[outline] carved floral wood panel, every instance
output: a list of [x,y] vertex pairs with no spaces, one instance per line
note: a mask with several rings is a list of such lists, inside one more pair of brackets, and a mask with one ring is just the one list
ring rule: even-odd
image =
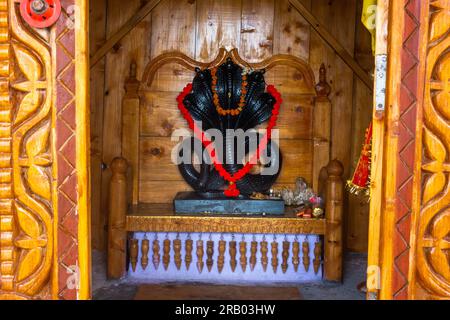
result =
[[[67,299],[86,298],[90,294],[87,286],[80,295],[78,266],[82,264],[79,256],[79,221],[88,217],[87,207],[81,210],[79,206],[80,192],[87,194],[87,178],[79,179],[80,171],[87,171],[87,166],[81,169],[78,163],[79,157],[76,151],[84,132],[77,130],[84,127],[76,124],[80,116],[87,125],[85,118],[86,103],[76,95],[78,84],[85,85],[83,77],[75,78],[77,67],[87,65],[83,58],[84,53],[80,53],[78,61],[75,60],[77,50],[82,50],[87,42],[79,44],[77,37],[87,29],[77,28],[77,23],[83,22],[87,11],[81,11],[75,16],[75,5],[80,10],[86,9],[86,2],[82,0],[69,0],[61,1],[63,11],[57,23],[50,28],[38,30],[30,27],[23,21],[19,11],[20,0],[0,0],[0,299]],[[86,271],[84,282],[90,278]],[[82,235],[88,240],[87,230]],[[88,252],[84,252],[84,258],[89,257]],[[77,181],[83,181],[81,188]]]
[[3,28],[2,40],[6,40],[2,51],[4,61],[8,66],[2,65],[10,71],[4,76],[8,78],[9,86],[2,86],[3,93],[1,117],[2,123],[0,128],[2,136],[1,151],[2,180],[4,184],[1,193],[2,216],[1,221],[1,285],[0,296],[15,298],[46,298],[50,296],[49,282],[53,256],[53,197],[52,186],[53,168],[52,150],[50,141],[52,98],[52,82],[51,57],[48,45],[25,28],[17,11],[14,2],[9,0],[10,13],[8,18],[8,1],[0,1],[2,22],[6,24]]
[[416,218],[417,223],[416,236],[416,263],[417,283],[420,287],[415,288],[414,296],[420,298],[450,298],[450,184],[449,180],[450,166],[450,53],[450,1],[431,1],[429,11],[429,27],[423,108],[423,147],[421,212]]

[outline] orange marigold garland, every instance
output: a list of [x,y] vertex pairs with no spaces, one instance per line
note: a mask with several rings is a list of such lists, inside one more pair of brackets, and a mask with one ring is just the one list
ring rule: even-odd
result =
[[213,68],[211,71],[212,80],[211,87],[213,94],[213,102],[215,106],[218,113],[222,116],[230,115],[235,116],[239,115],[242,111],[246,104],[246,95],[248,91],[247,89],[248,85],[247,79],[247,74],[245,71],[242,75],[241,94],[239,103],[238,108],[234,109],[223,109],[220,103],[219,96],[217,90],[218,79],[217,78],[217,68]]
[[281,95],[272,84],[267,87],[267,92],[275,98],[275,103],[272,110],[272,114],[267,127],[267,132],[263,137],[255,153],[250,161],[236,173],[232,175],[224,168],[217,158],[214,144],[196,124],[190,113],[184,105],[184,100],[187,95],[191,93],[193,86],[191,82],[183,90],[181,94],[177,97],[178,107],[183,116],[187,122],[195,137],[200,140],[207,151],[213,162],[215,168],[219,173],[221,177],[229,183],[229,188],[223,192],[228,197],[237,197],[241,194],[235,183],[240,180],[249,173],[252,168],[259,160],[262,152],[267,148],[268,142],[271,138],[272,130],[276,125],[282,101]]
[[368,196],[369,195],[370,177],[371,154],[372,140],[372,122],[367,129],[365,135],[365,139],[363,147],[359,161],[357,167],[351,180],[347,181],[347,188],[350,193],[357,195],[364,194]]

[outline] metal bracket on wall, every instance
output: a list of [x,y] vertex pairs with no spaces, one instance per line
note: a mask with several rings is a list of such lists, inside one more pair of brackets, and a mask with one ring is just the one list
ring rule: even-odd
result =
[[379,120],[383,117],[385,110],[386,88],[387,59],[387,54],[379,54],[381,55],[376,55],[375,60],[375,70],[376,68],[375,77],[375,102],[376,116]]

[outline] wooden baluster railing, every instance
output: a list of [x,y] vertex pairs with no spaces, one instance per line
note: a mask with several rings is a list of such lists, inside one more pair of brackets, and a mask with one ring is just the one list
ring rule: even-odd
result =
[[158,236],[157,233],[153,242],[153,248],[152,246],[153,252],[153,257],[152,259],[155,270],[158,270],[160,262],[160,244],[158,238]]
[[204,254],[203,239],[202,241],[201,238],[197,241],[197,251],[196,249],[197,256],[197,268],[199,273],[202,273],[204,265],[203,258]]
[[272,257],[271,262],[274,274],[275,273],[277,273],[278,265],[278,243],[276,240],[276,238],[275,237],[273,241],[271,244],[271,249]]
[[149,241],[146,236],[145,237],[142,241],[141,248],[141,265],[144,271],[145,271],[149,263],[149,259],[148,257],[150,246]]
[[191,263],[192,263],[192,256],[193,244],[193,240],[188,237],[188,238],[185,242],[185,261],[186,269],[189,271]]
[[209,272],[211,272],[213,266],[214,260],[213,262],[214,246],[214,241],[211,240],[211,238],[210,236],[210,240],[207,241],[207,249],[206,251],[207,255],[207,259],[206,263],[208,271]]
[[322,244],[320,241],[320,239],[318,239],[315,244],[314,253],[315,258],[314,258],[313,262],[315,275],[316,274],[318,274],[321,263],[322,255]]
[[294,243],[293,241],[293,252],[292,263],[294,267],[295,272],[298,272],[298,268],[300,263],[299,252],[300,254],[300,244],[296,236]]
[[253,240],[251,243],[251,249],[250,266],[250,270],[253,271],[257,263],[257,249],[258,243],[254,237]]
[[168,269],[170,262],[170,258],[171,242],[169,238],[166,238],[163,243],[163,265],[165,270],[169,270]]
[[127,200],[127,181],[126,174],[128,165],[126,160],[122,158],[115,158],[111,164],[112,177],[110,183],[109,209],[108,228],[108,257],[107,272],[108,278],[119,279],[126,273],[126,233],[125,226],[126,222]]
[[282,261],[282,265],[281,265],[283,273],[286,273],[288,268],[288,263],[290,246],[290,242],[286,240],[284,241],[283,242]]
[[242,270],[245,274],[246,271],[247,265],[247,255],[246,257],[247,249],[247,244],[245,240],[245,237],[243,236],[241,241],[239,245],[240,249],[239,248],[240,254],[240,263]]
[[310,256],[309,258],[310,250],[310,246],[308,241],[308,237],[307,236],[303,243],[302,248],[303,255],[303,259],[302,259],[305,270],[307,272],[309,271],[310,263]]
[[220,241],[219,242],[218,248],[219,254],[217,264],[219,273],[222,273],[224,267],[225,261],[226,242],[222,237]]
[[237,264],[236,256],[237,252],[237,243],[234,239],[234,235],[232,238],[232,241],[230,241],[229,246],[230,264],[232,272],[235,272]]
[[180,238],[179,240],[179,235],[177,235],[177,238],[173,241],[174,253],[174,259],[177,270],[180,270],[181,268],[182,261],[181,252],[181,246],[182,246]]
[[132,271],[135,272],[136,270],[138,259],[139,245],[139,241],[136,239],[130,239],[130,262],[132,267]]
[[342,258],[343,246],[342,239],[343,225],[342,221],[343,217],[343,207],[344,183],[342,176],[344,169],[341,163],[336,160],[332,160],[327,167],[328,174],[326,198],[326,207],[325,211],[326,219],[326,229],[324,246],[325,250],[324,259],[324,274],[326,280],[333,281],[342,281]]
[[261,243],[261,262],[264,272],[268,271],[267,270],[268,262],[268,243],[266,240],[265,236],[264,235],[263,240]]

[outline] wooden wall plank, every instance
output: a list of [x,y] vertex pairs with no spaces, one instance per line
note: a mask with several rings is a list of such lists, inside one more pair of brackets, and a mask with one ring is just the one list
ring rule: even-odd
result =
[[[97,187],[91,188],[91,195],[92,247],[99,250],[104,250],[105,246],[104,215],[101,209],[102,173],[103,125],[104,92],[105,74],[105,57],[95,67],[90,70],[90,115],[91,125],[90,129],[91,135],[91,185]],[[106,39],[107,0],[96,0],[90,6],[90,52],[96,52]]]
[[[274,31],[274,54],[290,54],[308,61],[310,57],[309,53],[311,29],[307,22],[294,7],[290,4],[289,0],[276,0],[275,4]],[[302,2],[307,8],[311,8],[311,0],[302,0]]]
[[[128,76],[131,62],[135,61],[137,65],[137,76],[139,80],[144,66],[148,62],[150,53],[151,16],[148,16],[143,20],[106,55],[104,112],[103,121],[103,147],[102,158],[104,164],[109,166],[115,157],[121,156],[122,124],[122,114],[121,110],[122,100],[125,92],[124,87],[125,80]],[[127,1],[127,5],[123,5],[123,1],[119,0],[108,0],[107,25],[107,39],[112,35],[138,11],[141,5],[141,0],[131,0]],[[102,192],[101,199],[101,206],[105,226],[107,222],[108,202],[108,192]],[[102,190],[109,190],[109,183],[111,174],[109,169],[103,172],[102,177]]]
[[[332,159],[339,159],[344,165],[344,177],[348,177],[350,170],[350,160],[351,148],[349,142],[351,139],[353,96],[353,82],[354,76],[352,70],[346,65],[342,59],[335,54],[334,59],[334,86],[333,90],[334,94],[332,102],[332,137],[334,138],[332,144]],[[336,39],[343,44],[348,51],[353,55],[354,47],[356,0],[346,0],[344,1],[333,1],[334,25],[329,26],[331,30],[335,35]]]
[[247,62],[258,62],[270,57],[273,53],[274,23],[275,0],[247,0],[242,2],[241,42],[240,49],[240,54]]
[[[140,188],[140,202],[153,202],[162,203],[162,199],[166,199],[167,203],[171,203],[173,198],[167,198],[167,185],[185,185],[176,165],[171,160],[172,149],[176,146],[177,142],[167,137],[156,137],[146,138],[142,137],[140,141],[140,173],[139,180]],[[312,182],[312,150],[313,144],[312,140],[288,139],[280,139],[280,146],[283,156],[283,167],[279,178],[277,182],[281,184],[290,184],[294,183],[297,177],[304,177],[308,182]],[[151,186],[152,190],[148,190]]]
[[[158,181],[162,182],[171,181],[183,181],[176,165],[171,160],[172,151],[176,146],[179,141],[173,141],[168,137],[142,137],[140,141],[140,180],[142,184],[146,181]],[[280,146],[284,162],[278,183],[294,183],[296,178],[301,176],[311,180],[312,162],[312,140],[290,139],[280,139]]]
[[[351,168],[350,172],[354,172],[357,165],[364,140],[365,131],[372,119],[371,115],[373,100],[373,93],[355,76],[353,100],[353,112],[351,150]],[[367,252],[368,244],[369,203],[367,197],[359,196],[349,195],[349,199],[347,225],[347,248],[352,251],[361,252]],[[374,60],[372,52],[371,36],[360,21],[360,19],[356,19],[355,49],[355,59],[367,73],[372,73],[374,68]],[[362,2],[357,2],[357,16],[362,10]]]
[[[170,137],[173,131],[181,128],[188,129],[186,122],[180,115],[179,109],[174,101],[179,94],[179,92],[150,91],[145,93],[141,105],[141,112],[140,131],[142,136],[151,137]],[[312,139],[312,116],[313,102],[310,96],[287,94],[283,96],[283,106],[280,110],[278,129],[282,138],[287,139]]]
[[197,21],[196,52],[195,56],[196,60],[204,62],[210,61],[216,57],[220,48],[224,47],[228,49],[236,48],[240,48],[240,42],[242,3],[243,0],[229,0],[225,1],[209,0],[197,0]]
[[[330,47],[321,40],[317,33],[312,32],[310,58],[310,62],[314,69],[314,72],[318,72],[320,64],[324,62],[327,67],[327,76],[332,87],[330,99],[332,103],[332,151],[331,157],[340,160],[343,164],[345,169],[344,178],[348,178],[350,170],[350,158],[351,148],[349,143],[351,135],[351,130],[353,98],[353,73],[349,67],[336,55]],[[354,50],[354,45],[356,1],[352,0],[335,1],[319,0],[312,3],[312,12],[317,18],[326,28],[330,32],[353,54]]]
[[180,51],[188,56],[193,57],[195,53],[195,22],[196,6],[195,1],[185,0],[163,0],[152,12],[152,30],[150,40],[152,44],[151,49],[151,57],[152,59],[161,54],[170,51]]

